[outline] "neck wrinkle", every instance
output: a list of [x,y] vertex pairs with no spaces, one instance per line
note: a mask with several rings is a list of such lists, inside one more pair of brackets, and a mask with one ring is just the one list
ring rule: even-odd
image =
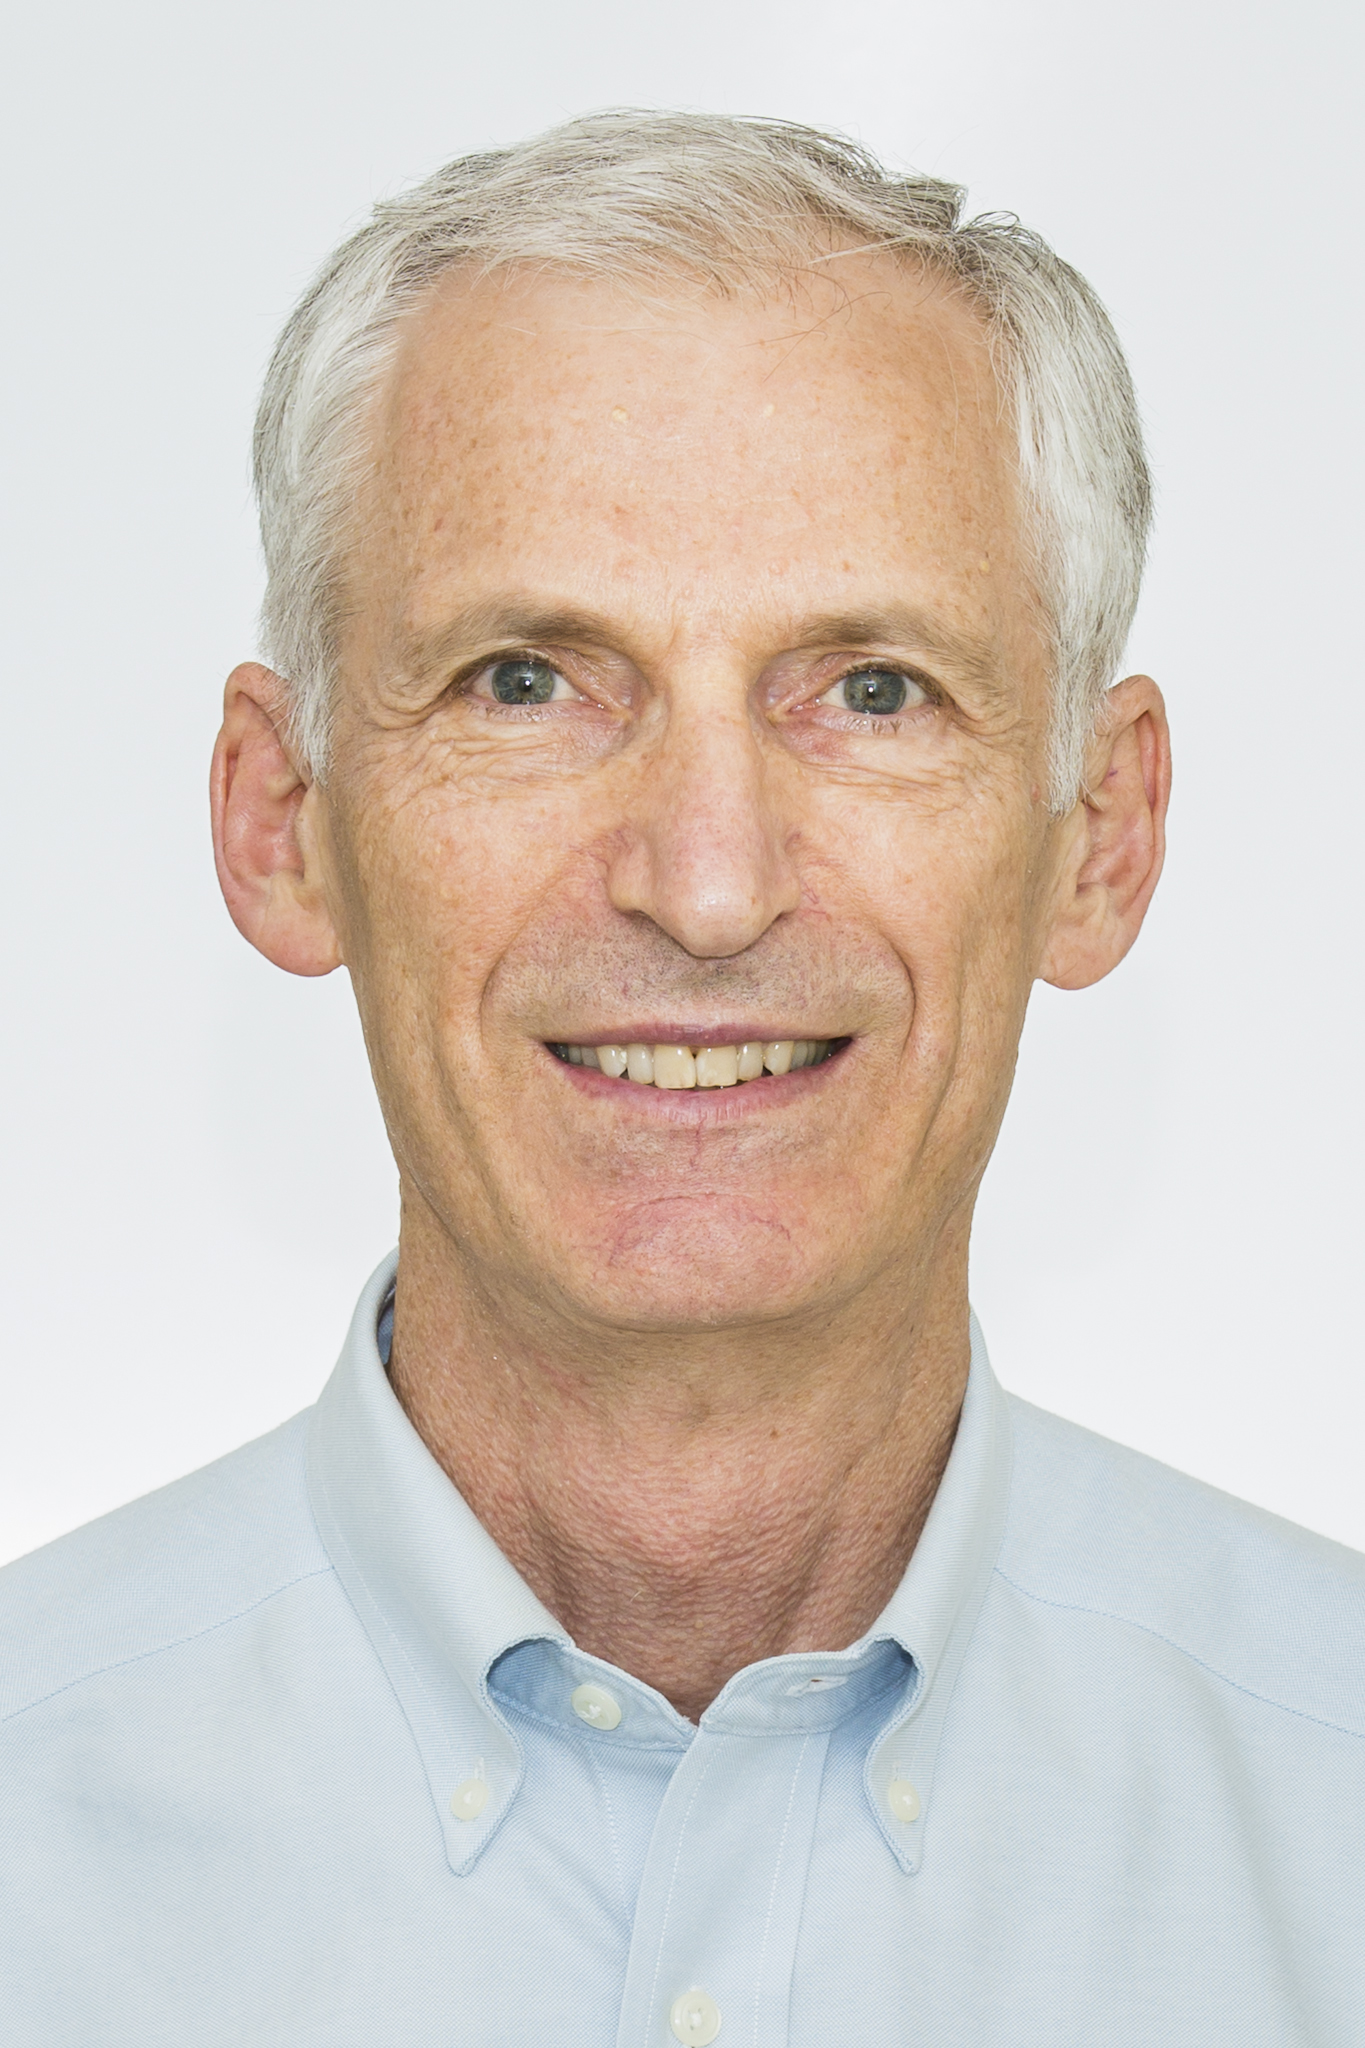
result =
[[694,1721],[738,1669],[767,1656],[847,1647],[871,1626],[904,1575],[951,1451],[970,1360],[965,1258],[940,1243],[921,1286],[906,1288],[898,1313],[867,1314],[867,1300],[758,1338],[753,1330],[676,1338],[634,1331],[610,1363],[599,1352],[580,1370],[583,1333],[568,1325],[558,1357],[539,1330],[529,1343],[516,1317],[489,1317],[481,1288],[468,1293],[409,1255],[405,1231],[390,1381],[413,1426],[498,1546],[579,1647],[643,1679]]

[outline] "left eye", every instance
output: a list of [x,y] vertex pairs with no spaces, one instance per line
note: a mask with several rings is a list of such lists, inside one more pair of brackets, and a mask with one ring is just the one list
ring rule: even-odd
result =
[[899,671],[877,668],[868,668],[848,673],[817,701],[845,710],[876,715],[889,715],[928,701],[927,692],[910,677]]
[[492,696],[500,703],[515,705],[538,705],[576,695],[563,676],[546,662],[529,658],[518,658],[498,662],[487,674]]

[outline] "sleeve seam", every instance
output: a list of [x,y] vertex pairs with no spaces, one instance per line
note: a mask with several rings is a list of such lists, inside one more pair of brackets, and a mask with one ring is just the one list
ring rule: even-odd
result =
[[1365,1731],[1311,1713],[1249,1687],[1207,1661],[1186,1646],[1155,1628],[1132,1617],[1084,1602],[1052,1599],[1020,1584],[997,1564],[997,1575],[1024,1597],[1036,1603],[1061,1611],[1089,1614],[1115,1622],[1163,1643],[1220,1682],[1245,1696],[1273,1709],[1356,1740],[1365,1739]]
[[249,1615],[290,1589],[315,1577],[332,1575],[333,1567],[329,1562],[296,1575],[245,1606],[202,1627],[135,1653],[94,1667],[0,1715],[0,1726],[86,1683],[179,1648],[198,1640]]

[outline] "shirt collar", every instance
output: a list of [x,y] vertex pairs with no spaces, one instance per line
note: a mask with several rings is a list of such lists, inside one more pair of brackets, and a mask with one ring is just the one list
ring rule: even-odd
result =
[[[376,1340],[376,1322],[395,1281],[396,1253],[380,1265],[361,1295],[343,1351],[309,1421],[309,1493],[328,1554],[400,1702],[423,1762],[453,1871],[470,1869],[514,1802],[523,1771],[519,1746],[490,1692],[490,1670],[511,1648],[537,1640],[558,1645],[588,1677],[611,1670],[578,1650],[486,1532],[419,1437],[390,1387]],[[705,1716],[706,1723],[771,1729],[835,1718],[844,1708],[840,1692],[804,1683],[868,1670],[881,1645],[897,1644],[913,1665],[913,1682],[896,1690],[894,1709],[869,1753],[864,1781],[879,1826],[903,1869],[919,1864],[945,1710],[995,1563],[1003,1533],[1009,1482],[1009,1415],[973,1317],[971,1371],[953,1450],[913,1558],[893,1597],[867,1636],[843,1652],[769,1660],[737,1673]],[[920,1808],[914,1821],[892,1819],[886,1793],[893,1778],[914,1783]],[[473,1777],[488,1787],[474,1819],[451,1798]]]
[[[970,1371],[953,1447],[927,1519],[905,1574],[870,1635],[894,1640],[913,1658],[919,1678],[908,1699],[883,1729],[866,1762],[865,1785],[880,1828],[903,1869],[915,1870],[921,1861],[940,1740],[949,1703],[999,1556],[1008,1509],[1012,1456],[1009,1404],[991,1368],[980,1326],[972,1314]],[[893,1819],[886,1791],[896,1780],[914,1785],[920,1811],[913,1820]]]
[[[487,1695],[490,1665],[511,1645],[530,1639],[570,1640],[486,1532],[423,1443],[390,1387],[377,1347],[375,1324],[396,1272],[396,1253],[384,1261],[363,1290],[340,1359],[309,1420],[308,1486],[322,1541],[399,1699],[425,1768],[453,1870],[470,1868],[510,1807],[522,1778],[519,1746]],[[472,1778],[483,1778],[490,1788],[481,1811],[472,1821],[452,1812],[451,1797]]]

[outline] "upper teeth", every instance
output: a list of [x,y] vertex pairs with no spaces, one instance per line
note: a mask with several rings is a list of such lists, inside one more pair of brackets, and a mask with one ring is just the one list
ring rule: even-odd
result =
[[724,1045],[555,1045],[554,1050],[570,1063],[599,1069],[607,1075],[667,1089],[727,1087],[759,1078],[765,1070],[777,1076],[827,1058],[833,1041],[782,1040]]

